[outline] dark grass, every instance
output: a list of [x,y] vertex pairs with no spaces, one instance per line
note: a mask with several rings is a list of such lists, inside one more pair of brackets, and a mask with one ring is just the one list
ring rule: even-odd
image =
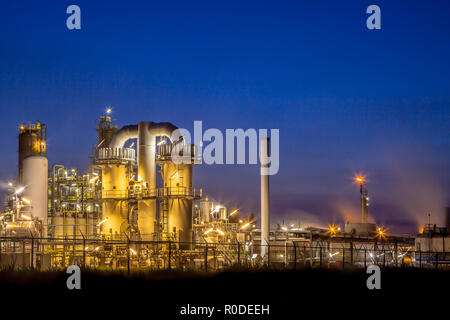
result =
[[[417,308],[435,308],[437,313],[449,302],[450,294],[450,271],[410,269],[383,269],[381,277],[382,290],[367,290],[366,280],[369,275],[363,270],[319,269],[305,269],[294,271],[272,271],[268,270],[254,271],[235,269],[219,273],[197,273],[165,271],[131,274],[112,272],[98,272],[87,270],[82,270],[81,290],[68,290],[66,284],[67,274],[62,272],[0,271],[0,282],[3,302],[18,296],[32,297],[32,301],[44,306],[50,303],[57,305],[75,304],[81,309],[94,307],[94,311],[109,313],[117,308],[133,313],[142,307],[156,317],[151,319],[198,319],[203,318],[198,316],[179,316],[180,307],[187,304],[220,307],[224,304],[271,304],[271,317],[254,316],[250,318],[283,319],[307,310],[313,311],[320,318],[348,312],[358,306],[366,309],[369,314],[381,310],[393,312],[402,312],[398,315],[414,314]],[[217,313],[212,319],[231,319]],[[230,318],[249,318],[243,316],[235,317]]]

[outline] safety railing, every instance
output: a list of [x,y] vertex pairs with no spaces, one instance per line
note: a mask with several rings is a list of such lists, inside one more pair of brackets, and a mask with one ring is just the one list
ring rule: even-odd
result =
[[111,148],[107,147],[109,148],[99,148],[96,155],[98,160],[116,160],[135,161],[136,159],[136,153],[134,149],[130,148]]
[[168,187],[164,188],[151,188],[123,190],[102,190],[102,199],[144,199],[153,198],[176,197],[182,197],[200,199],[202,196],[202,189],[198,188],[178,187]]

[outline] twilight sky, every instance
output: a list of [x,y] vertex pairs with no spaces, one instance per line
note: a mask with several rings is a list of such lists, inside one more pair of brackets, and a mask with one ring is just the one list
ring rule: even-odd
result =
[[[280,173],[271,178],[271,205],[273,221],[327,224],[358,219],[358,188],[350,178],[356,173],[367,174],[372,202],[370,213],[374,220],[397,232],[415,231],[431,215],[433,223],[444,224],[444,206],[449,205],[450,159],[450,3],[446,1],[364,1],[283,1],[122,1],[60,1],[3,1],[0,10],[0,130],[2,146],[0,161],[0,182],[17,176],[17,127],[22,122],[39,119],[49,126],[48,155],[50,162],[86,170],[95,140],[95,121],[108,105],[113,107],[113,116],[121,126],[142,121],[169,121],[180,127],[192,129],[194,120],[203,120],[203,128],[280,128]],[[253,165],[204,166],[195,167],[195,184],[207,194],[229,206],[242,208],[242,214],[259,211],[259,169]],[[81,7],[82,30],[71,31],[66,28],[66,7],[74,3]],[[381,7],[382,30],[371,31],[366,28],[366,7],[375,3]]]

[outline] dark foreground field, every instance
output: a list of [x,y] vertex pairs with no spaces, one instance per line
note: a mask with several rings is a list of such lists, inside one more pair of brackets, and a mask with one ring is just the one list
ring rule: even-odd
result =
[[[65,311],[85,318],[86,312],[90,317],[97,315],[114,318],[123,312],[131,315],[139,313],[141,318],[150,319],[208,319],[207,315],[180,315],[180,310],[184,305],[213,307],[222,311],[225,304],[270,304],[270,316],[228,315],[216,312],[210,319],[286,319],[292,315],[296,319],[313,316],[318,318],[342,316],[350,318],[381,315],[399,315],[403,317],[425,311],[438,315],[448,309],[450,293],[450,271],[407,269],[386,269],[381,271],[381,290],[367,290],[366,282],[369,275],[361,270],[311,270],[307,269],[294,271],[265,271],[253,272],[236,270],[217,274],[164,272],[143,273],[130,276],[117,273],[101,273],[82,270],[81,279],[81,290],[68,290],[66,286],[67,274],[63,272],[18,272],[6,271],[0,272],[1,301],[4,306],[13,306],[10,304],[39,306],[41,314],[44,309],[58,307],[69,308]],[[54,309],[51,313],[56,317],[59,312]],[[356,308],[363,308],[363,313]]]

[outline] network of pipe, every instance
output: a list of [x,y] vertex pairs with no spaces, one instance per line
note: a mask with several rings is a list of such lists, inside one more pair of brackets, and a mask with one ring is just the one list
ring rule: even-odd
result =
[[[97,128],[98,139],[93,170],[101,170],[102,198],[102,233],[111,239],[135,236],[142,240],[171,240],[184,243],[187,248],[192,240],[192,224],[193,200],[201,198],[201,191],[193,189],[192,167],[194,163],[195,149],[192,145],[185,145],[182,137],[177,141],[172,141],[172,133],[178,128],[169,123],[140,122],[136,125],[123,126],[120,130],[116,126],[112,125],[110,117],[106,116],[101,118]],[[177,164],[172,160],[173,148],[182,146],[178,154],[182,156],[183,150],[189,149],[190,160]],[[161,174],[162,186],[157,186],[157,174]],[[137,209],[137,221],[133,222],[133,213]],[[137,156],[133,147],[136,142]]]
[[[47,137],[46,126],[39,123],[20,126],[18,168],[19,166],[19,180],[9,182],[6,210],[1,213],[0,234],[12,238],[31,236],[35,238],[45,239],[49,245],[56,241],[72,241],[73,248],[84,254],[101,247],[83,246],[76,241],[118,240],[119,244],[125,241],[152,243],[172,242],[178,249],[185,250],[195,249],[197,244],[238,243],[251,244],[253,240],[252,230],[256,227],[256,220],[253,216],[237,218],[238,207],[228,212],[226,206],[208,197],[203,197],[201,189],[193,187],[193,165],[201,163],[197,148],[185,142],[177,127],[170,123],[140,122],[134,125],[119,126],[113,122],[108,112],[97,120],[97,140],[87,173],[81,174],[74,168],[70,169],[61,164],[54,163],[49,169],[47,157]],[[269,176],[261,174],[261,246],[260,251],[262,258],[266,255],[269,242]],[[269,139],[265,138],[260,151],[264,154],[268,154]]]

